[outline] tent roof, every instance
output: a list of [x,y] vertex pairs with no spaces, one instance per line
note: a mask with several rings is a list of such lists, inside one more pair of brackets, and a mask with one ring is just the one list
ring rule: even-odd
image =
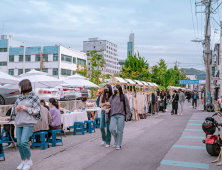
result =
[[130,84],[136,85],[134,84],[137,84],[130,79],[124,79]]
[[136,84],[137,83],[139,85],[144,85],[138,80],[134,80]]

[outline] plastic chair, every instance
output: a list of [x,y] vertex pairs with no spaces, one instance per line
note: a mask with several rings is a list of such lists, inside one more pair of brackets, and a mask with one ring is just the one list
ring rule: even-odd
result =
[[3,142],[5,141],[10,141],[10,137],[8,133],[8,132],[5,131],[3,127],[2,132],[1,139],[3,144],[4,143],[8,143],[9,146],[11,144],[7,142]]
[[[74,122],[74,124],[73,129],[74,127],[73,135],[75,135],[77,133],[82,133],[83,136],[84,134],[84,126],[83,122]],[[80,130],[79,128],[80,125]]]
[[[84,130],[90,132],[88,133],[92,133],[93,129],[95,133],[95,122],[92,120],[87,120],[89,121],[84,121]],[[93,127],[92,128],[92,126],[93,126]]]
[[107,123],[105,123],[105,127],[107,127]]
[[[61,130],[60,129],[56,129],[54,130],[50,130],[47,132],[52,134],[52,139],[49,139],[49,143],[53,144],[52,145],[52,147],[55,147],[56,145],[56,143],[62,143],[62,147],[63,146],[62,137]],[[56,133],[60,133],[60,135],[61,139],[56,139]]]
[[[45,149],[48,144],[48,149],[49,147],[49,143],[48,132],[46,131],[39,131],[41,132],[37,132],[33,133],[32,140],[32,150],[34,146],[41,147],[42,147],[42,150],[46,150]],[[47,141],[45,141],[45,137],[47,134]],[[41,137],[41,142],[40,139],[40,135]],[[36,138],[36,143],[35,141]]]
[[0,154],[0,159],[2,156],[5,162],[4,150],[2,141],[0,139],[0,144],[3,152],[4,153]]
[[100,118],[98,117],[96,117],[94,121],[95,121],[95,128],[99,128],[100,126]]

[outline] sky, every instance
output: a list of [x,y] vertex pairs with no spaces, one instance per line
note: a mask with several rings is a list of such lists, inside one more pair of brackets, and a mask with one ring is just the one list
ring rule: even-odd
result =
[[[135,52],[139,52],[148,62],[150,66],[157,64],[160,59],[164,59],[169,67],[173,67],[175,61],[179,62],[179,67],[190,68],[204,69],[202,53],[202,44],[190,42],[196,38],[203,39],[203,30],[205,22],[204,14],[195,14],[195,4],[195,0],[138,0],[134,1],[124,0],[114,0],[110,1],[98,0],[84,0],[80,1],[74,0],[21,0],[0,0],[0,34],[12,35],[14,40],[25,42],[26,46],[54,45],[59,43],[66,47],[70,47],[76,50],[83,51],[83,41],[87,41],[90,38],[99,37],[100,39],[107,40],[117,45],[119,58],[127,58],[127,44],[131,30],[135,35]],[[212,49],[214,44],[219,42],[219,27],[214,20],[211,20],[211,25],[212,35],[211,37]],[[222,5],[212,17],[219,23]],[[201,11],[201,7],[197,7],[196,11]],[[213,33],[215,29],[218,29],[217,33]],[[216,2],[213,7],[217,6]]]

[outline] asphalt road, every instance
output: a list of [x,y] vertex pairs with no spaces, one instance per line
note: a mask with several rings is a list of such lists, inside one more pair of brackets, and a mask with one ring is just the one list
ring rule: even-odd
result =
[[[59,144],[54,148],[50,147],[43,151],[38,148],[32,149],[33,170],[39,169],[44,170],[67,170],[71,169],[80,170],[84,169],[87,170],[135,170],[154,170],[189,169],[199,169],[202,165],[191,168],[192,167],[184,167],[183,161],[190,162],[204,163],[206,169],[205,163],[209,165],[210,169],[215,167],[209,163],[216,158],[207,154],[206,150],[202,149],[197,149],[175,148],[175,146],[181,145],[185,146],[188,145],[205,146],[201,143],[202,139],[183,139],[182,136],[204,136],[204,133],[200,131],[198,132],[186,131],[187,128],[196,129],[201,129],[202,126],[188,125],[191,120],[196,118],[191,118],[194,113],[202,113],[203,111],[193,109],[190,104],[186,103],[184,107],[184,116],[170,115],[170,107],[166,113],[160,113],[156,116],[151,116],[146,119],[127,123],[124,130],[123,144],[122,149],[117,151],[113,146],[113,137],[112,139],[110,148],[101,147],[101,137],[99,128],[95,131],[97,132],[92,134],[79,135],[73,136],[71,132],[65,137],[63,137],[63,147]],[[0,161],[0,170],[6,170],[15,169],[20,162],[20,159],[18,151],[16,153],[13,149],[5,148],[6,161]],[[169,161],[180,161],[180,164],[170,165]],[[201,124],[202,122],[197,123]]]

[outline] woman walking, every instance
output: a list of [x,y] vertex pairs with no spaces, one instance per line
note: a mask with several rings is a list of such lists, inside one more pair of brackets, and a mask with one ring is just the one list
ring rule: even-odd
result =
[[[110,125],[110,131],[113,136],[115,140],[114,147],[116,147],[116,151],[117,150],[121,149],[122,144],[123,132],[125,121],[131,120],[131,115],[129,103],[128,98],[123,94],[122,89],[120,85],[116,85],[114,88],[114,95],[111,97],[110,97],[108,102],[112,105],[111,106],[107,106],[106,113],[106,120],[110,118],[111,116]],[[111,111],[110,115],[108,115],[110,109]]]
[[[109,122],[105,122],[105,116],[106,112],[105,114],[106,106],[110,105],[109,104],[108,101],[111,96],[113,95],[112,90],[112,88],[110,84],[106,84],[104,88],[104,91],[100,98],[99,106],[102,107],[101,117],[100,122],[100,128],[102,136],[102,145],[104,145],[106,144],[107,149],[110,145],[111,139],[111,134],[109,128],[110,124],[110,120],[107,121]],[[107,123],[107,131],[105,134],[105,123]]]
[[22,161],[18,167],[16,168],[19,170],[29,170],[33,164],[32,160],[31,159],[31,153],[29,143],[29,139],[33,130],[34,127],[38,120],[41,120],[41,104],[38,96],[31,92],[32,91],[32,87],[31,82],[27,79],[23,79],[19,84],[20,89],[21,87],[21,94],[17,99],[13,108],[12,114],[11,115],[10,120],[15,120],[16,131],[17,141],[19,151]]
[[165,89],[161,89],[160,98],[163,103],[163,107],[162,108],[163,110],[161,111],[165,112],[166,106],[166,94],[164,90]]
[[174,90],[174,93],[172,97],[173,101],[172,104],[172,113],[171,111],[172,115],[175,114],[177,115],[178,106],[179,96],[180,95],[178,95],[176,90]]

